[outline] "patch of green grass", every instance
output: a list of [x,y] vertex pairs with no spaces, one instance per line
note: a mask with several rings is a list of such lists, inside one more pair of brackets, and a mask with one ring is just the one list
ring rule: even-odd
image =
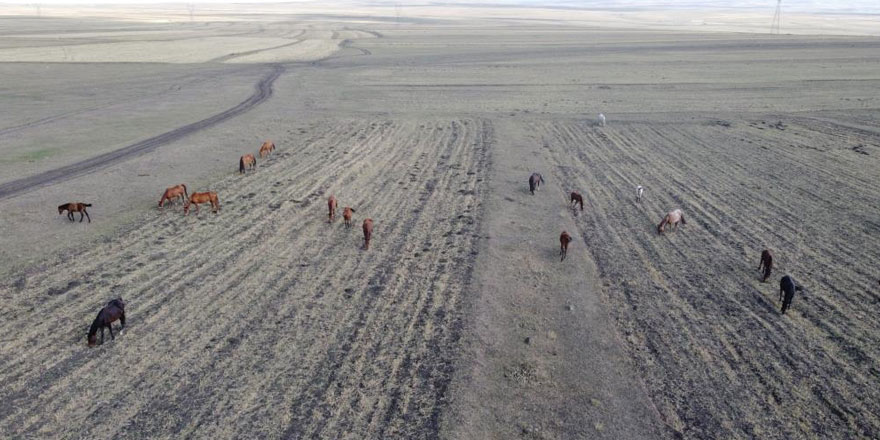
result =
[[59,150],[55,149],[41,149],[32,151],[24,152],[12,156],[14,161],[22,161],[31,162],[38,161],[51,156],[55,154]]

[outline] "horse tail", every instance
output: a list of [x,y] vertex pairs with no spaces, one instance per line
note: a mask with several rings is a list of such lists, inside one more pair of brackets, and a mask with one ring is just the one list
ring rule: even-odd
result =
[[682,224],[687,224],[684,216],[682,212],[681,216],[681,220]]
[[183,188],[185,196],[186,197],[188,198],[189,197],[187,191],[186,185],[185,184],[181,184],[181,185]]
[[93,204],[84,203],[83,206],[86,207],[91,207],[92,205]]

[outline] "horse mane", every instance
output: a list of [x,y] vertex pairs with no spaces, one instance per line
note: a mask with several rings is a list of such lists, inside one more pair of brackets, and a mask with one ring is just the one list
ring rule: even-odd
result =
[[100,328],[101,324],[101,316],[104,309],[102,309],[98,314],[92,324],[89,330],[88,335],[89,338],[96,335],[98,329]]
[[183,187],[185,195],[185,197],[188,197],[187,189],[185,184],[181,184],[182,188]]

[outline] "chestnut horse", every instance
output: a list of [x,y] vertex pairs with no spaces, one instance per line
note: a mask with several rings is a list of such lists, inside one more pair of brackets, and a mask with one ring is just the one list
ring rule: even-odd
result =
[[180,184],[175,186],[167,188],[163,194],[159,202],[158,207],[162,208],[166,200],[170,203],[177,200],[178,198],[184,201],[188,198],[187,188],[184,184]]
[[252,169],[256,167],[256,161],[255,157],[251,154],[245,154],[240,159],[240,173],[245,173],[247,168],[251,168]]
[[119,320],[121,324],[120,334],[125,327],[125,314],[124,309],[125,305],[121,297],[109,302],[105,307],[101,309],[90,327],[87,338],[89,348],[96,345],[96,333],[100,328],[101,334],[101,344],[104,344],[104,328],[110,329],[111,338],[115,339],[112,327],[114,321]]
[[364,245],[364,250],[368,250],[372,234],[373,228],[373,222],[371,218],[366,218],[363,223]]
[[766,282],[766,280],[770,277],[773,265],[773,260],[772,255],[769,249],[764,249],[761,254],[760,261],[758,269],[759,271],[763,268],[763,275],[762,282]]
[[575,208],[579,203],[580,205],[580,210],[583,211],[583,198],[579,193],[575,192],[571,192],[570,197],[570,204],[574,204]]
[[530,192],[533,196],[535,191],[541,184],[545,183],[541,174],[537,173],[533,173],[529,179],[529,183]]
[[351,223],[352,215],[355,211],[354,209],[349,207],[344,207],[343,212],[344,223],[346,227],[351,227]]
[[273,142],[268,140],[267,139],[262,145],[259,150],[259,156],[262,158],[269,155],[271,152],[275,150],[275,146]]
[[676,209],[667,213],[667,214],[660,223],[657,228],[658,234],[662,234],[665,230],[667,224],[671,225],[677,230],[678,223],[686,224],[686,222],[681,209]]
[[81,214],[80,221],[82,223],[84,215],[88,220],[90,224],[90,217],[86,210],[86,207],[91,207],[91,204],[81,203],[69,203],[58,206],[58,212],[60,216],[66,209],[68,219],[72,222],[74,221],[74,217],[73,213],[78,212]]
[[560,248],[561,262],[566,258],[568,245],[572,240],[571,236],[564,230],[559,237],[561,247]]
[[212,212],[217,213],[220,209],[219,200],[216,192],[199,192],[191,195],[188,202],[184,207],[184,212],[187,216],[191,205],[195,204],[196,208],[196,216],[199,212],[199,205],[205,203],[210,203],[212,207]]
[[335,217],[335,212],[337,208],[337,200],[334,195],[331,195],[328,199],[328,208],[329,212],[328,217],[328,223],[332,223]]

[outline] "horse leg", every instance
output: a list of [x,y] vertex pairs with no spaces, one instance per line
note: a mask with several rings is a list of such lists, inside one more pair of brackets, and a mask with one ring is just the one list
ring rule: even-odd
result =
[[85,210],[83,210],[83,212],[88,219],[89,224],[90,222],[90,217],[87,211]]
[[84,218],[84,211],[80,211],[81,217],[79,222],[82,222]]
[[108,326],[111,336],[111,340],[115,340],[114,331],[113,333],[112,325],[112,321]]
[[104,340],[104,328],[102,325],[101,330],[101,343],[103,346]]
[[123,311],[120,317],[121,327],[122,330],[121,329],[120,334],[122,334],[122,331],[125,327],[125,315],[124,311]]
[[74,216],[72,211],[68,211],[67,216],[70,222],[71,220],[71,222],[75,221]]

